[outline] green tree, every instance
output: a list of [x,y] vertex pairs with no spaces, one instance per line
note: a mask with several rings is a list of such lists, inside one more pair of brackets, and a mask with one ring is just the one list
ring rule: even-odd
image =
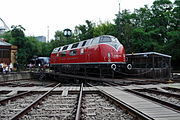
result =
[[172,22],[174,23],[170,25],[172,25],[174,30],[179,30],[180,32],[180,0],[175,0],[174,4],[173,15],[174,18],[171,20],[175,20]]
[[152,10],[151,26],[153,26],[155,30],[156,28],[160,36],[160,39],[159,37],[158,42],[162,45],[164,45],[165,42],[167,42],[167,33],[170,29],[170,26],[173,18],[172,15],[173,5],[171,1],[167,0],[155,0],[153,3],[152,8],[151,6]]
[[133,21],[135,16],[131,14],[132,13],[128,10],[123,10],[121,14],[120,12],[117,16],[116,14],[117,18],[115,19],[116,29],[116,36],[124,46],[126,50],[126,52],[133,52],[132,47],[132,32],[135,27],[132,21]]
[[28,52],[29,54],[28,50],[30,49],[28,49],[27,38],[25,36],[24,31],[25,29],[20,25],[16,26],[12,26],[12,29],[11,34],[13,39],[11,41],[12,44],[17,46],[18,47],[17,60],[17,61],[20,65],[20,63],[23,64],[27,63],[27,61],[29,56]]
[[96,37],[102,35],[110,35],[115,36],[116,34],[116,26],[113,24],[109,22],[105,22],[107,23],[102,23],[94,27],[93,33],[93,37]]
[[87,20],[86,21],[86,25],[80,25],[75,27],[75,34],[77,38],[77,39],[81,40],[85,40],[88,39],[93,38],[93,36],[94,26],[95,26],[91,21]]

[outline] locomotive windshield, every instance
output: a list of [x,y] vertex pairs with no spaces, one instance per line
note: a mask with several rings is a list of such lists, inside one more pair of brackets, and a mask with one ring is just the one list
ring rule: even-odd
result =
[[112,46],[116,49],[118,49],[121,44],[120,43],[117,38],[110,36],[101,36],[99,42],[100,43],[104,43],[108,44]]
[[101,43],[112,42],[111,38],[108,36],[102,36],[99,41],[99,43]]

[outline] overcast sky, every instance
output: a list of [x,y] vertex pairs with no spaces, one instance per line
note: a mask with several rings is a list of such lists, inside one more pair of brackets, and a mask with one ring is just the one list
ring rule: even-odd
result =
[[[115,14],[118,13],[119,7],[119,1],[121,4],[121,10],[128,9],[132,11],[136,8],[138,9],[138,8],[142,7],[146,4],[149,6],[151,6],[154,0],[0,0],[0,16],[5,22],[9,27],[13,25],[21,25],[26,29],[25,34],[26,32],[26,35],[40,36],[42,35],[47,37],[48,25],[49,27],[50,39],[54,38],[54,34],[56,30],[62,30],[66,28],[69,28],[73,30],[75,26],[81,24],[85,24],[85,20],[89,20],[94,22],[98,22],[101,20],[102,22],[107,21],[111,21],[115,18]],[[0,21],[0,26],[2,26],[2,24]],[[174,0],[170,1],[174,2]]]

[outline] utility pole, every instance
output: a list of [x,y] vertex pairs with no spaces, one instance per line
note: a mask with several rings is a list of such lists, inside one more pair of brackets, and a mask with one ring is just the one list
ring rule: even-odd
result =
[[45,42],[50,42],[49,39],[49,26],[47,26],[47,41]]
[[118,25],[119,23],[118,28],[119,32],[118,37],[121,42],[121,31],[120,18],[120,13],[121,15],[120,9],[121,11],[120,6],[120,0],[118,0],[119,4],[118,19]]

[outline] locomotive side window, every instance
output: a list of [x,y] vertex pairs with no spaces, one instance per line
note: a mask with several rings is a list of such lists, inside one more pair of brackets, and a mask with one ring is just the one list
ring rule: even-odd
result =
[[61,50],[61,46],[58,50],[59,52]]
[[74,44],[73,44],[71,48],[78,48],[76,47],[80,44],[78,43],[76,43]]
[[69,55],[72,56],[76,55],[77,51],[75,50],[71,50]]
[[104,37],[101,37],[99,43],[101,43],[112,42],[110,37],[106,36],[102,36]]
[[66,51],[62,51],[64,52],[61,52],[60,57],[65,57],[66,55]]
[[85,45],[87,41],[84,41],[82,45],[82,47],[85,46]]
[[67,50],[68,46],[64,46],[62,50]]

